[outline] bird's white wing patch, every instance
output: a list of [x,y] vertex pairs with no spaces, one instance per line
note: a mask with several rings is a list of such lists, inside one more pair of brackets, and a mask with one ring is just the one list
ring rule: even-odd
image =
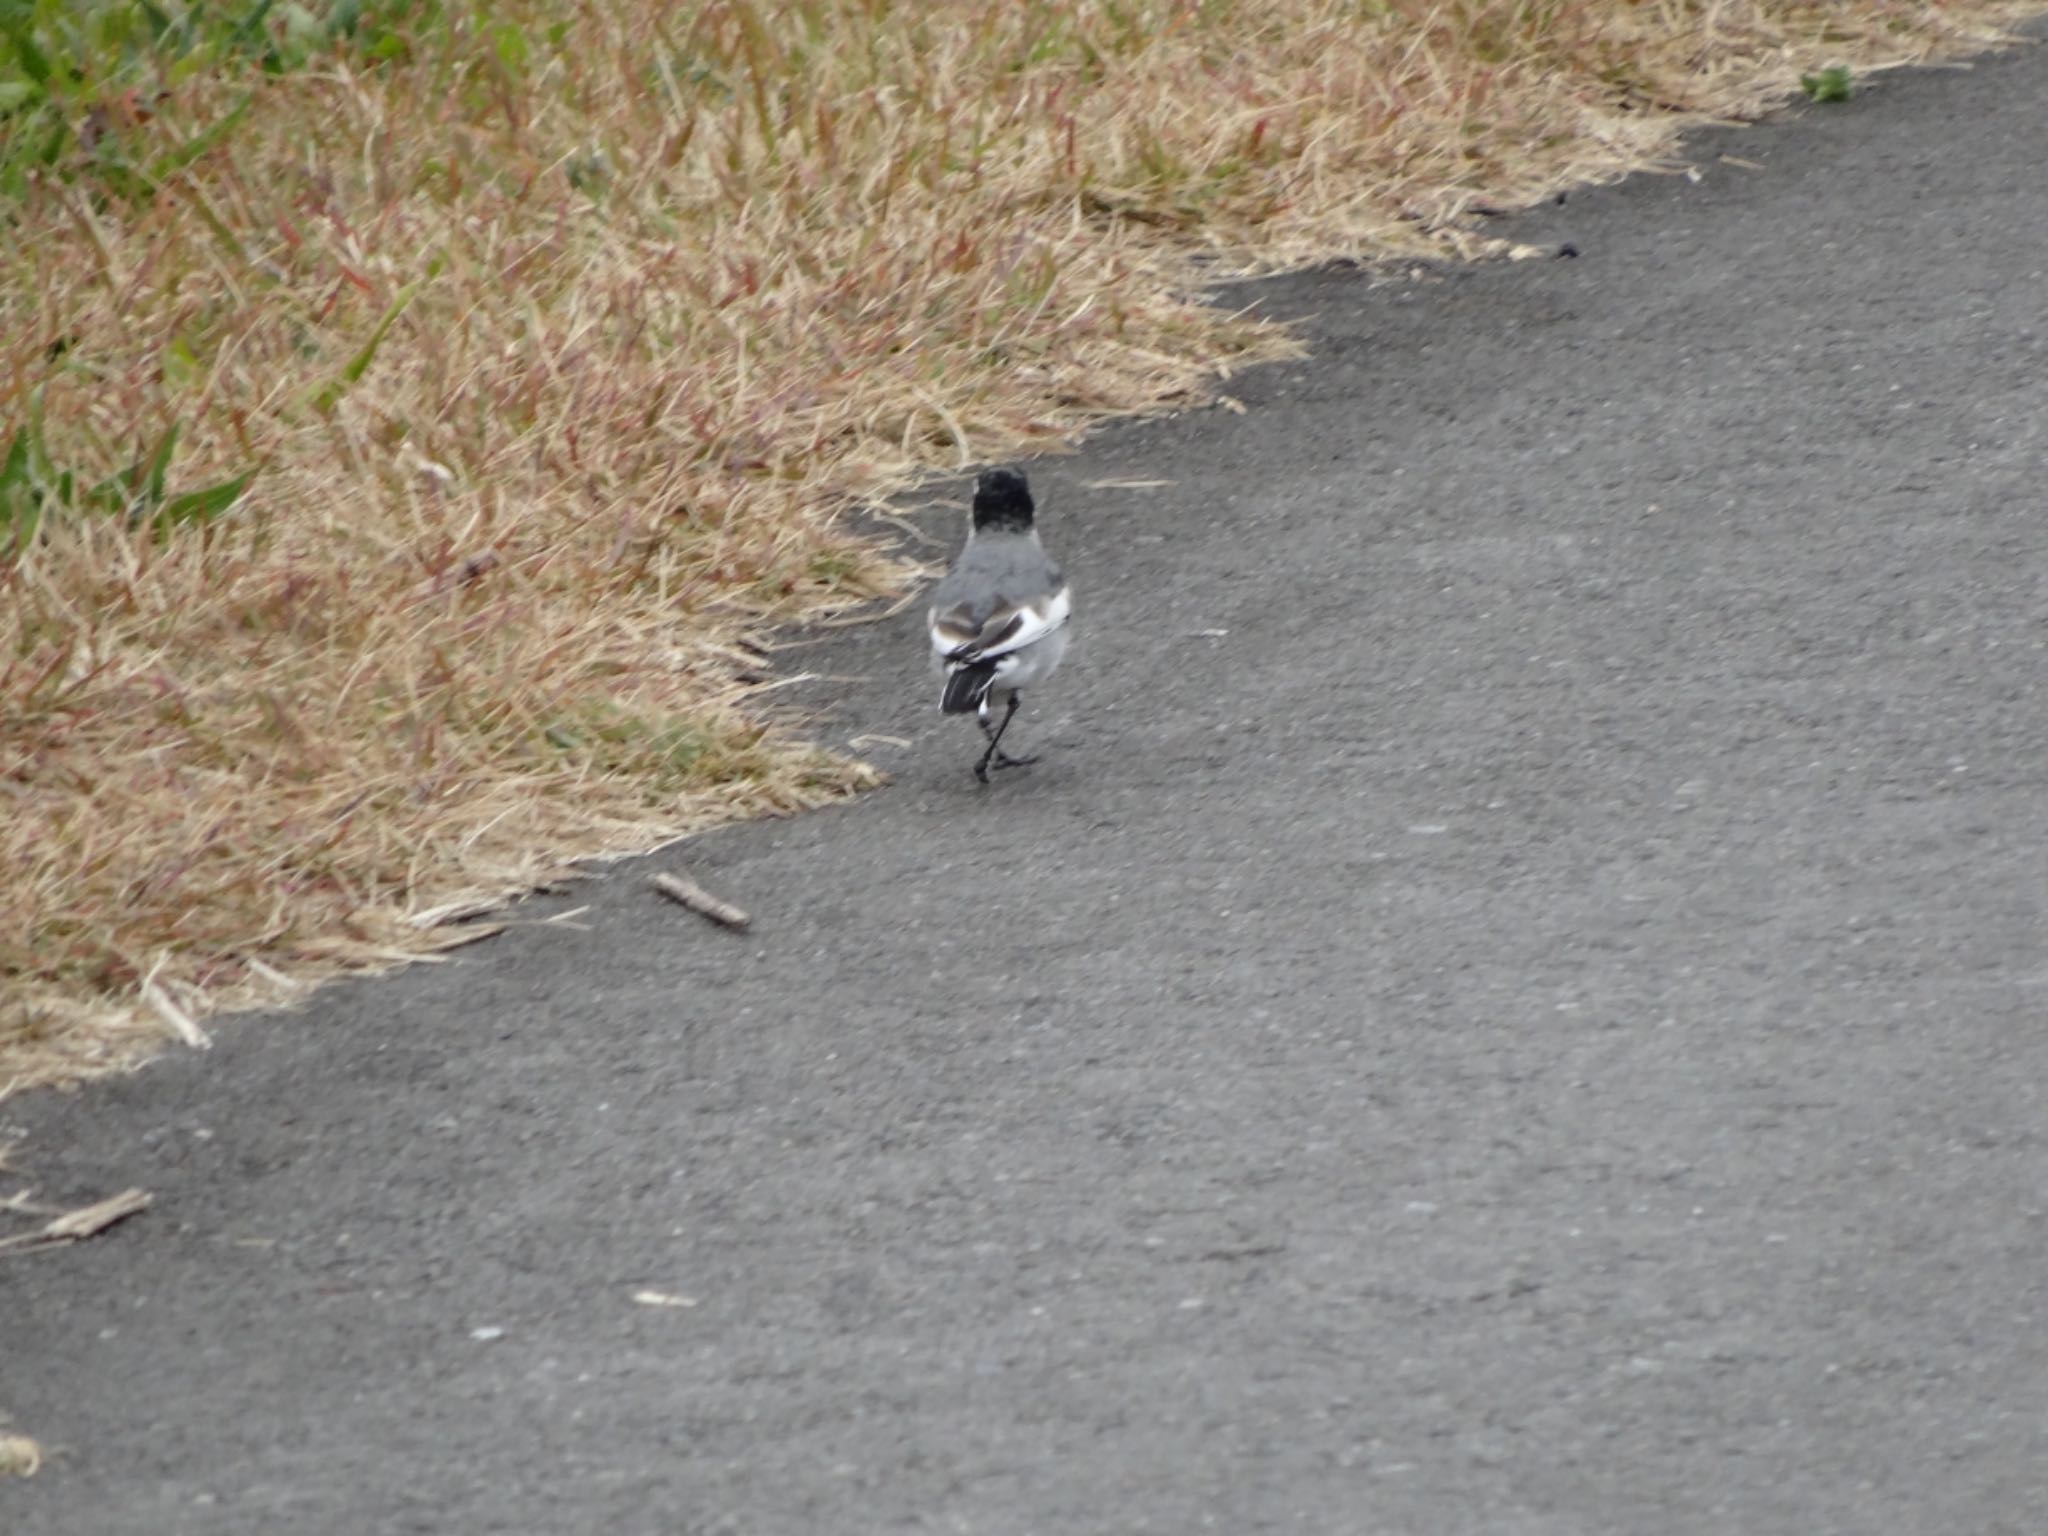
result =
[[964,608],[931,614],[929,629],[932,648],[945,661],[959,663],[983,661],[1021,651],[1061,628],[1070,616],[1071,604],[1070,590],[1062,585],[1058,590],[1023,604],[1000,606],[977,626]]

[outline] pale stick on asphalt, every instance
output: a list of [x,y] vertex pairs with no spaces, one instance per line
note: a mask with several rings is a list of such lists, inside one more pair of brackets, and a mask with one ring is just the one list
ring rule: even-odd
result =
[[650,883],[672,900],[724,926],[735,929],[744,929],[750,924],[750,915],[745,911],[710,894],[688,878],[665,873],[657,873],[650,876]]

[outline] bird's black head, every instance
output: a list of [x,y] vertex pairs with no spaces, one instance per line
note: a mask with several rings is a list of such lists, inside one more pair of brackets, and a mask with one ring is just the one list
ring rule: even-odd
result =
[[977,479],[973,503],[973,526],[978,531],[986,529],[1016,532],[1029,531],[1033,525],[1034,505],[1027,481],[1023,474],[1009,469],[994,469],[982,473]]

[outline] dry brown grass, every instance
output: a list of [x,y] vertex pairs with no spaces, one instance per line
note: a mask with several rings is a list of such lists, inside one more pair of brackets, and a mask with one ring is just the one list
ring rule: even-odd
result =
[[574,857],[641,849],[717,820],[799,810],[875,782],[869,770],[765,728],[747,711],[764,627],[904,592],[913,571],[847,532],[841,514],[967,464],[1060,444],[1100,417],[1190,404],[1222,370],[1286,350],[1284,335],[1191,297],[1217,274],[1473,246],[1461,216],[1657,162],[1687,125],[1755,114],[1822,63],[1869,68],[1982,47],[2039,4],[1886,0],[1306,0],[710,3],[688,14],[631,0],[570,6],[504,0],[477,19],[421,19],[402,56],[376,64],[340,45],[275,78],[218,68],[102,96],[87,127],[0,217],[0,436],[38,416],[38,474],[85,485],[151,456],[177,424],[164,496],[254,473],[231,511],[174,525],[52,506],[0,573],[0,1092],[126,1064],[217,1008],[288,999],[305,980],[427,953],[464,934],[440,918],[544,880]]

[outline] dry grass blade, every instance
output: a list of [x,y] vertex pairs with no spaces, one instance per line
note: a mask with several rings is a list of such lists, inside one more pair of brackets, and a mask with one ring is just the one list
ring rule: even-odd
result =
[[0,1239],[0,1251],[29,1251],[68,1244],[95,1236],[117,1223],[145,1210],[153,1203],[153,1197],[141,1189],[130,1189],[89,1205],[54,1217],[41,1230]]
[[130,1189],[54,1219],[44,1228],[43,1237],[60,1241],[74,1241],[94,1236],[118,1222],[147,1209],[152,1204],[152,1197],[141,1189]]
[[446,925],[564,872],[572,859],[640,851],[724,819],[797,812],[877,783],[872,771],[763,725],[755,638],[785,620],[843,617],[911,590],[919,567],[855,536],[845,516],[971,461],[1055,448],[1103,417],[1200,404],[1232,370],[1294,350],[1283,332],[1194,297],[1221,277],[1337,258],[1506,256],[1465,217],[1667,160],[1686,125],[1750,115],[1795,91],[1802,69],[1885,67],[1986,46],[2038,4],[1909,0],[1020,0],[1017,4],[602,0],[586,5],[275,7],[255,23],[146,29],[132,0],[25,7],[55,68],[16,78],[0,42],[0,518],[0,1084],[13,1088],[124,1066],[221,1009],[292,1001],[321,978],[429,953],[469,934]]
[[140,990],[142,999],[186,1046],[195,1049],[209,1049],[212,1041],[189,1015],[157,984],[153,974],[143,981]]
[[634,1293],[632,1299],[637,1304],[653,1307],[689,1309],[698,1305],[697,1298],[653,1289],[641,1289]]

